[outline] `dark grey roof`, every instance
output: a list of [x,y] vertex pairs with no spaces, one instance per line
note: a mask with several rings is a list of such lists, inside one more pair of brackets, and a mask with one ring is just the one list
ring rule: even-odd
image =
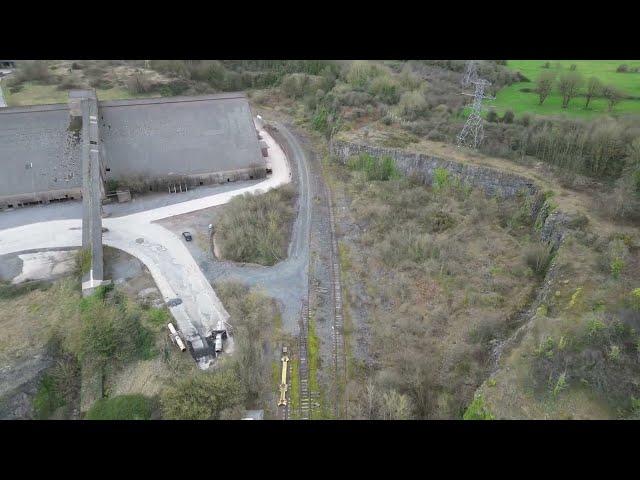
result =
[[167,175],[187,175],[252,168],[264,166],[264,160],[260,151],[250,109],[245,95],[240,92],[203,96],[120,100],[100,102],[99,121],[105,166],[110,169],[108,176],[116,178],[137,175],[151,177]]
[[0,166],[2,170],[0,177],[0,197],[4,196],[64,189],[79,188],[81,184],[80,150],[81,146],[80,138],[68,130],[69,122],[69,112],[65,105],[40,106],[0,109]]
[[[248,102],[245,95],[240,92],[192,97],[173,97],[121,100],[99,102],[99,120],[103,157],[106,167],[111,169],[107,178],[138,176],[153,177],[196,174],[264,167],[265,163],[260,150]],[[69,108],[67,104],[52,104],[0,109],[0,164],[3,174],[0,178],[0,196],[81,187],[80,140],[69,129]]]

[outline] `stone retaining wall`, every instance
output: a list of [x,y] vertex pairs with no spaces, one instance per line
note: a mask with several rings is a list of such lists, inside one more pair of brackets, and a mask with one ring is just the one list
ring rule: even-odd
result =
[[532,181],[517,175],[502,172],[487,167],[465,164],[429,155],[409,152],[397,149],[379,147],[337,140],[333,140],[330,145],[330,153],[344,163],[349,157],[367,153],[375,157],[390,156],[395,160],[397,168],[405,175],[420,178],[425,184],[431,184],[436,168],[444,168],[456,177],[462,182],[483,190],[487,195],[498,195],[502,197],[513,197],[524,191],[529,194],[535,194],[539,191]]
[[430,155],[404,151],[399,149],[387,148],[339,140],[332,140],[330,144],[330,154],[344,164],[351,157],[366,153],[377,158],[387,156],[393,158],[399,171],[408,176],[420,179],[424,183],[430,185],[432,181],[437,168],[444,168],[463,183],[482,190],[488,195],[495,195],[505,198],[511,198],[523,193],[532,197],[531,208],[531,214],[535,225],[539,225],[537,232],[542,240],[557,249],[564,238],[567,224],[572,218],[568,215],[560,211],[549,212],[548,205],[541,191],[532,180],[515,174],[507,173],[488,167],[463,163]]

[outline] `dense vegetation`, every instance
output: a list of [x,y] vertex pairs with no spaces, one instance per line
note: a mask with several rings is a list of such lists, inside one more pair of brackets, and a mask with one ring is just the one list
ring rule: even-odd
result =
[[548,265],[549,253],[529,237],[532,226],[530,213],[524,198],[514,201],[490,199],[458,182],[443,169],[436,172],[432,187],[396,174],[371,176],[383,164],[395,173],[393,161],[387,158],[375,162],[365,155],[349,160],[347,168],[334,164],[328,166],[335,181],[334,190],[347,209],[337,208],[350,228],[339,238],[347,308],[349,343],[355,342],[353,331],[364,328],[371,333],[367,349],[370,358],[352,358],[347,393],[349,418],[461,418],[487,371],[492,346],[497,340],[506,338],[514,327],[512,316],[525,305]]
[[238,419],[245,408],[267,408],[271,405],[269,348],[273,323],[278,314],[275,305],[259,292],[234,283],[220,283],[215,288],[233,320],[235,347],[233,356],[222,359],[221,364],[211,371],[202,372],[198,371],[188,376],[174,380],[161,394],[162,416],[167,419]]
[[85,418],[88,420],[147,420],[151,418],[154,408],[154,404],[153,400],[142,395],[137,394],[135,395],[123,395],[110,398],[104,398],[97,401],[88,411]]
[[289,241],[292,220],[294,216],[294,208],[295,190],[288,185],[262,194],[248,194],[234,198],[225,207],[216,224],[215,240],[222,258],[235,261],[254,263],[265,265],[272,265],[286,258]]

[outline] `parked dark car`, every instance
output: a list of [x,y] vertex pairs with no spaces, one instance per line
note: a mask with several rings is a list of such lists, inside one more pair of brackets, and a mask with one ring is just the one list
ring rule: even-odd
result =
[[185,239],[188,242],[192,241],[192,234],[191,236],[190,232],[183,232],[182,235]]

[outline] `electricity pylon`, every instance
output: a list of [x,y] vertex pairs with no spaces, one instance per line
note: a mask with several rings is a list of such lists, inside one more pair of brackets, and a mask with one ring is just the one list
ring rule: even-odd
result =
[[476,65],[474,61],[469,61],[462,79],[462,86],[474,85],[474,93],[461,93],[464,95],[473,96],[472,110],[462,130],[457,136],[457,147],[466,146],[475,149],[480,145],[484,137],[483,124],[481,113],[483,109],[482,104],[482,99],[496,99],[493,97],[484,95],[485,88],[492,84],[484,79],[478,77]]

